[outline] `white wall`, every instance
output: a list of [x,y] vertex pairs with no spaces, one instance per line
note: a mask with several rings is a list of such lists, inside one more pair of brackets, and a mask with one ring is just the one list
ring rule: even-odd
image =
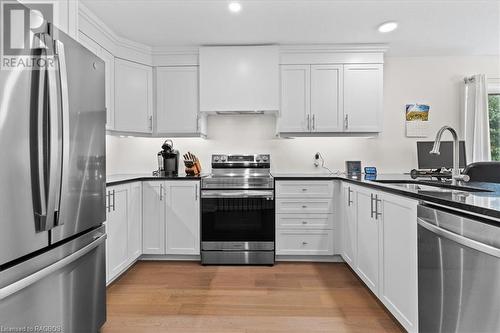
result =
[[[208,127],[208,140],[193,138],[174,138],[174,146],[182,152],[190,151],[199,156],[205,171],[209,171],[210,155],[214,153],[270,153],[272,157],[272,169],[276,172],[313,172],[318,170],[312,164],[313,154],[319,150],[326,158],[326,165],[332,169],[344,170],[344,160],[362,160],[363,165],[377,166],[381,173],[407,172],[416,167],[416,139],[405,138],[404,115],[405,104],[413,102],[430,104],[431,134],[427,140],[433,140],[434,133],[443,125],[450,125],[458,130],[460,117],[462,80],[464,76],[480,73],[493,74],[500,78],[500,58],[496,56],[472,56],[468,57],[386,57],[384,87],[384,131],[376,138],[311,138],[277,139],[273,138],[275,124],[273,116],[226,116],[210,117]],[[107,136],[107,174],[149,172],[157,168],[156,153],[160,150],[163,139],[141,138],[124,138]]]

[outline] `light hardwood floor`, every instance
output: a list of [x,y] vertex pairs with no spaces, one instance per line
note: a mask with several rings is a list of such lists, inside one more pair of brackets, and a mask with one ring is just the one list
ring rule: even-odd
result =
[[344,263],[278,263],[274,267],[234,266],[203,266],[194,262],[139,262],[108,288],[108,319],[101,333],[157,333],[161,332],[198,333],[240,333],[359,332],[367,333],[378,332],[404,332]]

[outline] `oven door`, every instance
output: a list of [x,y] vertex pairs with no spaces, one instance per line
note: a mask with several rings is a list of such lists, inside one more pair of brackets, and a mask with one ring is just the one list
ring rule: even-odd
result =
[[202,215],[201,229],[202,235],[202,248],[206,250],[228,250],[232,249],[245,250],[274,250],[275,228],[275,216],[274,191],[270,190],[203,190],[201,195]]

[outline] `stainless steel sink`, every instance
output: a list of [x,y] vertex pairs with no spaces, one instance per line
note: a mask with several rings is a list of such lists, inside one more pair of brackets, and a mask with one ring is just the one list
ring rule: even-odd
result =
[[410,190],[420,191],[439,192],[492,192],[489,190],[475,187],[455,185],[426,181],[397,180],[374,180],[374,182],[391,185],[399,187]]

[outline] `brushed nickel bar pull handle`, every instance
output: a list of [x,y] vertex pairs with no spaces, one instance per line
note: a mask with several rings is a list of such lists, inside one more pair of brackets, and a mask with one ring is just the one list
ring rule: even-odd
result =
[[115,190],[113,190],[113,211],[115,211]]
[[[61,203],[61,197],[68,188],[69,176],[69,172],[70,137],[69,130],[70,132],[69,115],[69,97],[68,84],[66,60],[64,44],[58,40],[54,40],[55,54],[57,55],[59,67],[59,74],[61,102],[61,114],[62,140],[61,142],[62,148],[59,153],[63,155],[60,157],[61,161],[60,175],[59,177],[60,181],[58,195],[56,199],[56,204],[60,211]],[[58,226],[64,224],[64,220],[59,219],[56,221]]]
[[375,217],[374,216],[374,203],[373,205],[374,199],[373,194],[369,194],[371,195],[371,218]]
[[314,113],[312,116],[312,130],[314,131],[316,130],[315,115]]
[[308,131],[310,131],[310,116],[308,113],[306,116],[306,126]]
[[163,199],[163,184],[160,184],[160,201],[164,200]]

